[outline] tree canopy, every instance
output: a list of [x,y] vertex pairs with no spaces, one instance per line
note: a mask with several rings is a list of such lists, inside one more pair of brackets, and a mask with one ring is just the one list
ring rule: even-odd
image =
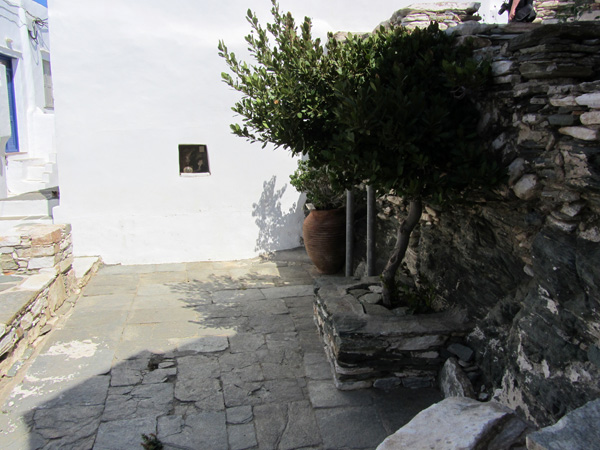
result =
[[253,31],[245,38],[255,65],[239,61],[221,41],[218,53],[225,59],[231,73],[223,72],[222,79],[243,95],[232,109],[240,115],[242,123],[230,125],[234,133],[251,141],[283,147],[295,154],[307,155],[309,164],[315,167],[326,167],[333,182],[346,187],[366,182],[381,192],[393,191],[411,201],[410,217],[399,230],[398,243],[384,272],[384,296],[393,296],[393,278],[408,244],[408,237],[419,219],[423,202],[435,203],[454,202],[469,192],[493,186],[502,179],[503,173],[493,154],[484,146],[476,131],[479,114],[474,101],[478,91],[485,87],[490,75],[489,63],[473,59],[471,48],[457,45],[453,36],[441,31],[435,22],[427,28],[409,31],[401,27],[390,29],[382,28],[367,36],[351,35],[338,40],[330,34],[325,45],[311,35],[311,20],[307,17],[298,28],[290,13],[282,14],[273,0],[273,22],[262,27],[251,10],[246,15]]

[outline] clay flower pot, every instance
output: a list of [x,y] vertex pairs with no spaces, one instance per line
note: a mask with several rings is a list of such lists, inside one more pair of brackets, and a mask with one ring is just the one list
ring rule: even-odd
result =
[[331,210],[312,210],[305,220],[303,226],[303,236],[306,250],[309,257],[318,270],[324,274],[335,274],[341,270],[345,261],[345,208],[339,208]]

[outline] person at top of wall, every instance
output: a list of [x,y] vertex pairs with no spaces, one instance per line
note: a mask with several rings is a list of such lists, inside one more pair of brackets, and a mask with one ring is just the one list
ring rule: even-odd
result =
[[503,14],[504,11],[509,10],[509,23],[514,22],[532,22],[536,17],[536,13],[533,7],[533,0],[511,0],[507,3],[504,3],[501,7],[499,14]]

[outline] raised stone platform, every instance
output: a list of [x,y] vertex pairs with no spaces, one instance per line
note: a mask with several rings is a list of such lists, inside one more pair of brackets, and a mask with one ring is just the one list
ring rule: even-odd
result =
[[439,372],[449,353],[445,351],[448,346],[460,341],[472,328],[463,311],[453,310],[432,314],[398,316],[382,307],[374,309],[364,307],[350,291],[366,287],[375,280],[369,279],[358,282],[347,279],[335,279],[317,289],[315,300],[315,319],[324,342],[333,370],[336,386],[343,390],[400,385],[407,387],[423,387],[434,386]]
[[35,344],[39,337],[49,332],[57,319],[70,309],[80,289],[99,265],[99,258],[85,258],[74,260],[72,252],[70,225],[50,225],[43,224],[16,227],[5,235],[0,237],[0,248],[3,273],[0,277],[0,377],[12,377],[33,352]]

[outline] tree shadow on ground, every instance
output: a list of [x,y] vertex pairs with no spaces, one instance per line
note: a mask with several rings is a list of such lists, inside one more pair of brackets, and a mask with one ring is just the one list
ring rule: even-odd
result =
[[[187,282],[156,283],[157,289],[164,287],[165,294],[155,295],[149,302],[170,302],[171,315],[179,305],[191,313],[174,322],[159,314],[157,324],[149,323],[151,330],[135,341],[137,350],[121,354],[111,346],[116,344],[99,331],[97,339],[82,329],[80,341],[92,340],[96,346],[93,358],[60,362],[61,355],[48,350],[36,358],[37,374],[56,375],[56,384],[32,377],[13,399],[21,413],[21,445],[10,447],[37,450],[41,448],[108,449],[140,448],[143,434],[156,433],[167,448],[279,448],[279,443],[286,448],[373,448],[422,409],[439,400],[439,393],[433,389],[416,390],[402,389],[386,392],[374,389],[362,391],[338,391],[332,381],[330,367],[313,319],[309,264],[302,253],[296,261],[279,261],[275,258],[244,274],[244,268],[234,266],[205,277],[188,275]],[[76,380],[69,380],[66,363],[83,369]],[[37,388],[48,389],[52,395],[34,400]],[[163,339],[168,345],[159,349],[151,344]],[[191,335],[181,335],[181,329],[191,329]]]

